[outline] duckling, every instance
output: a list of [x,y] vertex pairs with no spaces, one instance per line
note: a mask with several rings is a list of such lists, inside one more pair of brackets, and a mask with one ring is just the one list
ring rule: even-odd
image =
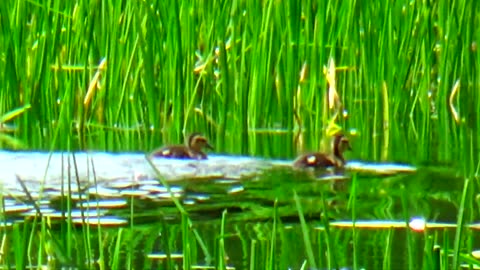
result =
[[156,157],[172,158],[185,159],[207,159],[207,155],[203,152],[203,148],[208,148],[213,150],[213,147],[209,143],[207,139],[202,134],[198,133],[192,133],[186,140],[184,145],[177,145],[165,146],[161,148],[154,150],[151,154],[151,156]]
[[301,155],[294,161],[293,166],[296,168],[306,168],[323,169],[332,168],[339,169],[343,168],[346,163],[343,153],[347,150],[352,150],[348,138],[342,134],[338,134],[334,136],[332,143],[332,154],[330,154],[319,152],[309,153]]

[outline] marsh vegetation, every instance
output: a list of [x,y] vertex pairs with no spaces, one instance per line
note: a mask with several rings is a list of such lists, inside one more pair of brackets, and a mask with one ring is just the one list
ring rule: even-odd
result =
[[[25,216],[11,224],[5,210],[2,216],[0,264],[3,268],[36,268],[40,266],[111,269],[190,268],[201,265],[219,268],[282,269],[315,269],[349,267],[353,269],[457,269],[462,265],[477,266],[479,203],[478,197],[479,143],[479,42],[480,8],[476,1],[381,1],[366,4],[360,1],[128,1],[117,3],[106,1],[52,1],[1,1],[0,6],[0,112],[0,144],[7,150],[148,152],[161,145],[182,142],[189,133],[197,131],[208,137],[217,154],[292,161],[300,152],[324,148],[322,140],[340,129],[349,136],[353,151],[346,154],[346,159],[371,163],[392,163],[411,164],[418,169],[417,173],[388,176],[368,176],[354,173],[348,174],[347,181],[316,181],[305,175],[282,171],[269,172],[254,181],[243,183],[241,191],[218,180],[193,185],[187,181],[181,186],[193,194],[208,194],[208,200],[190,205],[179,199],[170,200],[166,206],[127,195],[127,211],[114,212],[128,221],[125,225],[112,227],[71,222],[73,202],[67,193],[60,209],[63,219],[52,219],[38,214]],[[426,221],[427,227],[419,232],[410,229],[410,223],[416,216]],[[359,226],[368,221],[378,224],[373,229]]]

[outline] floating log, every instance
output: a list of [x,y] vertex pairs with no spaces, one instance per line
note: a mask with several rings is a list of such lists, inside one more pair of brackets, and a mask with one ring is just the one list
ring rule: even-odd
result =
[[[210,178],[225,179],[234,179],[251,178],[267,169],[273,169],[277,167],[290,168],[290,161],[275,161],[249,157],[227,156],[211,156],[206,160],[187,160],[152,158],[150,163],[147,156],[142,153],[124,153],[86,152],[74,153],[18,152],[0,151],[0,186],[9,193],[18,194],[24,194],[25,192],[19,182],[23,182],[30,192],[42,192],[42,190],[71,190],[75,191],[93,186],[97,188],[104,188],[134,185],[142,181],[147,181],[159,183],[159,176],[153,165],[167,182],[189,179],[206,179]],[[346,170],[372,174],[385,175],[414,172],[415,168],[406,165],[388,164],[369,164],[352,161],[347,164]]]

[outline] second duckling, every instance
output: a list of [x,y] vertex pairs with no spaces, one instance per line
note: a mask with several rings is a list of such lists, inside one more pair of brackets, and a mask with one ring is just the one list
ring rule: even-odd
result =
[[199,133],[192,133],[186,140],[184,145],[175,145],[165,146],[161,148],[154,150],[151,154],[151,156],[156,157],[172,158],[183,159],[207,159],[207,154],[203,152],[203,148],[214,149],[209,143],[206,137]]
[[346,163],[343,153],[347,150],[352,150],[351,146],[347,137],[342,134],[338,134],[334,136],[332,143],[332,154],[317,152],[309,153],[301,155],[294,161],[293,166],[297,168],[306,168],[323,169],[332,168],[332,167],[336,169],[343,168]]

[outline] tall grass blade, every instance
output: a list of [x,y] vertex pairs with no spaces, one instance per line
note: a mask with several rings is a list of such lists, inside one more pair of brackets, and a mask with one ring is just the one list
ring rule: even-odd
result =
[[310,237],[309,228],[306,222],[304,217],[302,208],[299,197],[298,196],[296,191],[294,191],[294,198],[296,206],[300,221],[300,224],[302,229],[303,239],[307,256],[308,262],[311,268],[317,268],[314,255],[311,241]]
[[465,217],[465,212],[466,200],[469,193],[470,178],[466,178],[464,182],[464,187],[458,211],[454,243],[453,258],[452,265],[455,269],[459,268],[460,263],[460,259],[461,245],[463,241],[463,233],[465,229],[465,223],[464,225]]

